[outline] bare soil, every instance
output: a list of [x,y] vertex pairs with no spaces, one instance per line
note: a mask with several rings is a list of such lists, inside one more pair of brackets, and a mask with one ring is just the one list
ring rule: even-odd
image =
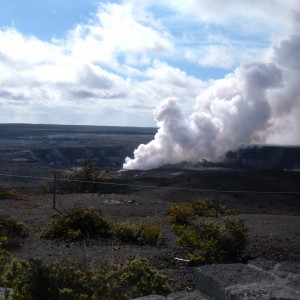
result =
[[[171,230],[167,215],[168,208],[172,203],[183,201],[200,195],[192,196],[180,190],[128,190],[121,194],[111,193],[56,195],[56,211],[52,207],[53,196],[49,194],[31,195],[22,199],[0,199],[0,215],[12,215],[21,220],[29,226],[31,233],[30,237],[21,248],[13,251],[12,255],[19,258],[26,259],[33,257],[41,257],[47,261],[64,261],[70,258],[81,258],[91,265],[98,267],[107,262],[120,262],[135,257],[144,257],[150,265],[167,273],[171,279],[171,287],[173,291],[180,290],[193,290],[192,271],[193,266],[180,259],[186,259],[188,250],[178,245],[175,237]],[[300,262],[300,230],[299,201],[286,199],[290,206],[284,205],[282,200],[280,205],[275,201],[267,200],[261,195],[257,195],[255,201],[248,202],[233,195],[221,198],[222,202],[234,209],[246,222],[250,228],[249,242],[245,254],[245,261],[250,258],[261,257],[278,261],[295,261]],[[55,214],[63,213],[74,205],[79,205],[85,207],[94,207],[102,211],[103,215],[113,221],[121,222],[128,221],[138,224],[145,223],[156,223],[162,226],[161,238],[155,246],[149,246],[126,244],[116,240],[109,239],[87,240],[79,242],[59,242],[40,238],[44,226]]]

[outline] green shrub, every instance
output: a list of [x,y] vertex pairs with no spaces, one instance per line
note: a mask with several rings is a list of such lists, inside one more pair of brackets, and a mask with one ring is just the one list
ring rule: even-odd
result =
[[139,235],[139,239],[140,243],[145,244],[153,245],[157,245],[159,242],[160,238],[161,226],[156,224],[151,224],[145,223],[140,226]]
[[21,222],[16,219],[16,218],[9,216],[0,216],[0,237],[4,238],[1,243],[1,248],[5,249],[9,249],[16,248],[20,247],[25,238],[29,237],[29,231],[28,227]]
[[169,219],[171,223],[178,224],[186,225],[191,223],[195,216],[195,212],[191,203],[184,203],[180,204],[175,204],[170,207],[168,211]]
[[76,240],[85,238],[106,237],[110,235],[111,225],[109,221],[98,211],[94,208],[85,208],[78,206],[74,206],[70,211],[65,214],[60,215],[56,215],[46,226],[43,232],[43,237],[48,238],[70,240]]
[[126,222],[127,223],[123,223],[115,224],[114,226],[113,233],[114,231],[114,236],[125,242],[131,242],[136,243],[138,239],[139,230],[139,226],[137,225]]
[[100,269],[94,269],[77,260],[69,261],[64,264],[57,262],[50,264],[45,264],[39,259],[35,258],[28,261],[20,261],[13,259],[6,267],[0,278],[1,284],[12,287],[14,291],[14,300],[67,299],[94,300],[101,300],[118,299],[122,300],[145,296],[151,294],[158,294],[165,295],[169,293],[167,284],[168,280],[165,275],[151,268],[142,259],[135,259],[123,264],[111,264],[104,266]]
[[160,235],[161,227],[161,226],[153,224],[150,224],[146,223],[141,225],[137,225],[126,222],[127,223],[123,223],[115,224],[113,230],[114,236],[125,242],[129,242],[141,244],[146,244],[155,245],[158,243]]
[[[211,236],[203,230],[206,234],[202,237],[196,227],[192,226],[177,225],[173,225],[172,228],[177,236],[177,242],[182,246],[186,247],[191,248],[192,252],[189,255],[189,259],[194,260],[192,261],[207,262],[218,261],[219,257],[220,247],[218,243],[218,240]],[[212,224],[210,223],[202,223],[207,228],[211,227]],[[210,228],[209,231],[211,232],[215,231]]]
[[229,218],[225,220],[224,231],[221,242],[224,249],[224,256],[227,261],[238,260],[242,259],[243,252],[246,247],[249,229],[249,227],[245,225],[244,221],[240,218],[234,219],[229,219]]
[[[212,217],[216,216],[217,211],[216,210],[216,206],[214,202],[212,200],[208,199],[200,199],[202,200],[198,200],[191,203],[195,215],[199,216]],[[225,216],[230,214],[232,212],[228,209],[223,205],[218,205],[218,215]]]
[[103,289],[98,290],[99,293],[96,297],[96,299],[115,299],[126,300],[153,294],[166,295],[170,292],[167,284],[168,280],[167,276],[160,272],[149,267],[143,259],[134,259],[123,265],[119,265],[115,264],[108,273],[105,269],[102,273],[102,282],[104,282]]
[[191,248],[192,252],[188,254],[190,259],[197,262],[217,263],[226,262],[236,262],[242,259],[243,252],[246,246],[249,228],[244,223],[242,219],[239,218],[235,219],[226,219],[223,226],[217,223],[210,221],[205,221],[196,225],[173,225],[172,228],[177,236],[177,242],[182,246]]
[[10,263],[6,265],[3,273],[1,277],[1,285],[13,288],[13,300],[45,299],[49,299],[50,293],[49,295],[48,287],[50,282],[49,279],[49,270],[43,263],[40,259],[30,259],[29,261],[25,261],[14,259],[12,259]]
[[102,237],[109,237],[113,236],[121,240],[121,241],[142,244],[148,244],[153,245],[158,243],[160,235],[161,227],[158,225],[145,223],[147,224],[137,225],[129,223],[113,223],[106,219],[100,212],[93,208],[85,208],[78,206],[73,206],[66,214],[60,215],[56,215],[46,226],[43,231],[42,237],[51,239],[74,240],[86,239]]
[[0,239],[0,275],[3,271],[3,267],[5,263],[9,256],[9,252],[4,248],[4,244],[5,245],[7,241],[7,237],[1,236]]
[[51,270],[50,279],[51,284],[50,289],[53,299],[93,299],[92,296],[96,291],[92,291],[97,287],[95,287],[96,279],[98,276],[97,270],[92,269],[87,265],[79,260],[69,260],[66,264],[62,264],[59,262],[55,262],[50,265],[49,268]]
[[[217,213],[216,206],[211,199],[202,199],[196,201],[190,202],[186,202],[179,204],[175,204],[170,207],[168,211],[169,218],[170,222],[174,224],[189,225],[192,223],[196,216],[201,217],[201,216],[210,217],[215,216]],[[224,216],[230,214],[230,210],[222,205],[218,205],[218,214]]]
[[[0,272],[1,270],[1,266],[2,268],[3,264],[9,255],[9,252],[7,250],[0,247]],[[1,247],[1,242],[2,238],[0,238],[0,245]]]

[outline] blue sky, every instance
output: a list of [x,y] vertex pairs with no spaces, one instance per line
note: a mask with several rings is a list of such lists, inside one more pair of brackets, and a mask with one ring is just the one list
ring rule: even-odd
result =
[[165,0],[157,1],[151,0],[139,1],[53,0],[49,1],[27,0],[0,0],[0,122],[6,123],[11,122],[136,126],[156,126],[152,110],[166,97],[175,97],[187,116],[194,111],[197,97],[216,81],[234,73],[239,66],[254,61],[265,61],[269,59],[272,46],[292,32],[292,15],[297,5],[297,0],[234,0],[230,1],[218,0]]
[[44,40],[48,40],[54,37],[61,38],[78,23],[85,22],[97,8],[97,1],[82,0],[70,1],[53,0],[49,1],[27,0],[23,1],[15,0],[5,1],[7,0],[0,0],[0,26],[2,27],[9,26],[7,27],[13,26],[25,34],[30,35],[34,35]]

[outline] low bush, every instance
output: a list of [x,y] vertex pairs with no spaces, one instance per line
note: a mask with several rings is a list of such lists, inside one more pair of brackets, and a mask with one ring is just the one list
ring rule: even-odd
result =
[[58,299],[103,300],[116,299],[125,300],[145,296],[151,294],[158,294],[165,295],[169,293],[168,282],[168,278],[162,273],[151,268],[142,259],[135,259],[123,264],[113,264],[107,265],[99,269],[94,269],[79,261],[70,261],[64,264],[57,262],[50,264],[43,263],[41,259],[35,258],[28,261],[21,261],[14,259],[4,267],[5,269],[0,278],[0,283],[4,286],[9,286],[13,288],[14,292],[14,300],[23,300]]
[[161,272],[149,267],[145,261],[141,259],[134,259],[124,264],[114,264],[110,273],[105,270],[102,273],[102,279],[105,283],[105,289],[101,290],[97,299],[118,299],[122,300],[135,298],[153,294],[166,295],[170,292],[168,286],[168,277]]
[[1,248],[5,249],[9,249],[16,248],[20,247],[26,237],[27,238],[29,235],[29,231],[28,227],[21,222],[16,219],[16,218],[9,216],[0,216],[0,237],[2,237]]
[[249,227],[245,225],[244,221],[240,218],[235,219],[226,219],[225,221],[222,239],[221,243],[222,243],[224,249],[225,259],[228,261],[238,260],[238,261],[242,259],[244,249],[246,248],[248,237]]
[[223,216],[229,215],[231,212],[230,210],[223,205],[218,204],[218,208],[216,206],[216,205],[212,200],[208,199],[203,199],[192,202],[191,204],[195,213],[195,215],[199,216],[212,217],[216,216],[217,212],[217,209],[218,209],[218,215]]
[[195,212],[191,203],[183,203],[179,204],[175,204],[170,207],[168,211],[169,219],[171,223],[185,225],[191,224],[191,223],[195,216]]
[[118,223],[114,225],[113,232],[114,236],[119,239],[125,242],[128,242],[141,244],[156,245],[159,243],[160,238],[161,226],[159,225],[144,223],[146,224],[138,225],[132,224],[127,222],[127,223]]
[[76,240],[85,238],[106,237],[110,235],[111,225],[109,221],[98,211],[94,208],[84,208],[79,206],[75,206],[65,214],[57,215],[48,223],[43,231],[42,236],[46,238],[69,240]]
[[135,243],[138,241],[139,227],[138,225],[132,224],[127,222],[125,223],[118,223],[114,225],[113,230],[113,236],[125,242],[131,242]]
[[153,245],[157,245],[160,241],[161,226],[156,224],[153,224],[145,223],[140,226],[140,231],[139,235],[140,243],[145,244]]
[[199,224],[187,225],[173,225],[172,228],[177,236],[177,242],[182,246],[190,248],[191,250],[189,257],[192,261],[200,263],[210,263],[233,262],[241,261],[243,253],[246,246],[249,228],[245,225],[243,220],[239,218],[235,219],[230,219],[226,218],[223,225],[210,221],[204,221]]
[[0,275],[3,271],[3,267],[5,263],[9,256],[9,252],[4,248],[5,243],[7,242],[7,238],[3,236],[1,236],[0,239]]
[[46,226],[43,231],[42,236],[43,238],[67,240],[71,240],[71,241],[83,239],[88,239],[110,237],[112,236],[122,241],[140,244],[144,244],[155,245],[159,242],[161,227],[158,225],[145,223],[141,225],[137,225],[129,223],[114,223],[105,218],[101,213],[94,208],[85,208],[78,206],[73,206],[67,213],[55,216]]
[[2,285],[13,289],[13,300],[42,299],[49,299],[49,294],[48,287],[50,282],[49,277],[49,270],[43,263],[40,259],[30,259],[29,261],[25,261],[14,259],[12,259],[5,267],[0,280]]
[[[210,217],[217,215],[217,209],[215,204],[212,200],[208,199],[201,199],[196,201],[190,202],[186,202],[172,205],[169,209],[168,212],[170,222],[174,224],[188,225],[192,223],[196,216],[201,217],[201,216]],[[218,205],[218,215],[225,216],[231,213],[229,209],[222,205]]]

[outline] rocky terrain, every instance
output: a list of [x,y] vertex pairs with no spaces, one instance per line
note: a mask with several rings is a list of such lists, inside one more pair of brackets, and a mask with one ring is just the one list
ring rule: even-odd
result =
[[[192,166],[188,165],[166,166],[160,169],[148,171],[133,171],[119,172],[118,168],[127,156],[141,143],[145,143],[152,139],[156,129],[118,129],[114,128],[42,126],[9,126],[1,125],[0,170],[0,189],[15,188],[24,194],[22,198],[0,199],[0,214],[12,215],[25,222],[31,229],[30,237],[21,248],[14,251],[13,255],[20,258],[40,256],[47,260],[64,260],[68,258],[81,257],[90,264],[99,266],[106,261],[121,261],[135,256],[144,257],[153,266],[164,271],[170,276],[172,291],[183,290],[193,290],[194,286],[192,277],[193,267],[186,261],[188,249],[178,246],[167,217],[167,210],[172,204],[207,197],[215,201],[217,187],[221,190],[219,201],[233,210],[235,214],[241,215],[250,229],[249,243],[244,254],[245,261],[256,258],[263,258],[278,262],[287,261],[300,262],[300,196],[299,191],[300,171],[236,169],[212,166]],[[128,221],[138,224],[145,222],[160,224],[162,228],[161,238],[155,247],[121,243],[115,240],[88,240],[81,242],[59,242],[41,239],[41,230],[53,215],[64,212],[74,205],[80,205],[86,207],[95,207],[111,220],[118,221]],[[80,165],[87,150],[98,158],[98,167],[110,165],[114,167],[100,183],[98,193],[70,194],[56,193],[56,210],[53,209],[52,179],[54,170],[65,169]]]

